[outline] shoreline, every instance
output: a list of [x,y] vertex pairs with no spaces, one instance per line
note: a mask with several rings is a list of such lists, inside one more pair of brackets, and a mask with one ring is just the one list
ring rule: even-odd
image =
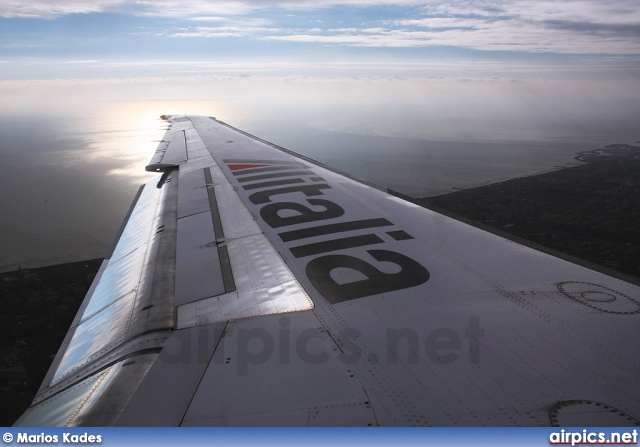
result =
[[519,177],[474,188],[462,189],[446,194],[418,199],[418,203],[437,211],[508,238],[517,238],[519,242],[537,249],[550,250],[557,256],[570,258],[572,262],[587,263],[590,268],[601,269],[613,276],[623,275],[622,280],[633,281],[640,277],[640,247],[640,230],[636,224],[640,215],[640,147],[623,144],[613,144],[601,149],[578,152],[575,159],[582,162],[568,169],[556,169],[536,175]]

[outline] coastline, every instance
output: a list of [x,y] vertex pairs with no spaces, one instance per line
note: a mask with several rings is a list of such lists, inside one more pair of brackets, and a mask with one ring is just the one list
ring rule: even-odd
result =
[[582,164],[565,169],[557,169],[535,175],[519,177],[475,188],[466,189],[443,195],[419,199],[418,203],[469,223],[476,223],[505,237],[519,238],[519,242],[529,241],[538,249],[545,247],[560,254],[590,263],[589,267],[600,266],[609,274],[616,272],[638,279],[640,275],[640,228],[636,225],[640,218],[640,147],[623,144],[612,144],[603,149],[578,152],[575,159]]

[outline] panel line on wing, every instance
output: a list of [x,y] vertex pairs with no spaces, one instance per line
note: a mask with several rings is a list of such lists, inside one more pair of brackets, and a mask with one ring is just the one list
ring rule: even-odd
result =
[[[210,205],[211,215],[213,220],[214,230],[218,242],[224,240],[224,232],[221,219],[211,175],[210,169],[204,169],[205,181]],[[218,243],[217,247],[225,293],[228,293],[236,290],[236,288],[228,252],[227,247]]]
[[182,218],[178,220],[176,260],[175,302],[178,305],[207,297],[224,293],[224,286],[220,266],[219,254],[216,248],[216,237],[210,211],[206,211],[195,215]]

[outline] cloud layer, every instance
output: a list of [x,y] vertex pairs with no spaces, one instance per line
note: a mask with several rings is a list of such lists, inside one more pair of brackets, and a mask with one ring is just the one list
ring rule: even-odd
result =
[[451,47],[487,51],[509,51],[536,53],[615,54],[640,55],[640,6],[636,0],[572,0],[562,1],[484,0],[476,1],[456,0],[445,3],[433,1],[346,0],[248,1],[225,0],[213,2],[202,0],[141,0],[134,2],[119,0],[99,0],[90,3],[76,0],[61,0],[54,4],[41,0],[10,0],[0,3],[0,16],[7,18],[34,18],[53,19],[63,15],[106,12],[126,15],[175,19],[181,25],[156,31],[158,35],[177,38],[200,38],[215,39],[237,37],[266,41],[310,43],[332,46],[405,48],[420,47]]

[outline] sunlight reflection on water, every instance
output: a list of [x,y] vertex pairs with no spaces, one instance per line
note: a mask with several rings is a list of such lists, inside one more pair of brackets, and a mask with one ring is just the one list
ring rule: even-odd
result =
[[[47,86],[2,91],[6,100],[0,107],[0,158],[6,173],[0,179],[3,218],[0,224],[0,270],[100,257],[106,252],[140,184],[155,176],[143,171],[163,134],[160,114],[209,114],[245,131],[368,180],[416,197],[438,194],[547,170],[572,163],[576,151],[602,147],[602,143],[627,142],[606,140],[629,126],[619,118],[606,132],[597,130],[583,110],[570,114],[566,104],[539,111],[528,108],[519,119],[510,115],[524,108],[508,95],[489,104],[496,95],[495,85],[491,89],[442,91],[428,86],[415,91],[405,84],[337,82],[329,86],[305,83],[239,81],[207,84],[201,89],[157,85],[101,91],[104,98],[116,95],[114,100],[90,99],[90,85],[82,85],[69,94],[71,86],[57,87],[47,97]],[[576,98],[574,108],[581,109]]]

